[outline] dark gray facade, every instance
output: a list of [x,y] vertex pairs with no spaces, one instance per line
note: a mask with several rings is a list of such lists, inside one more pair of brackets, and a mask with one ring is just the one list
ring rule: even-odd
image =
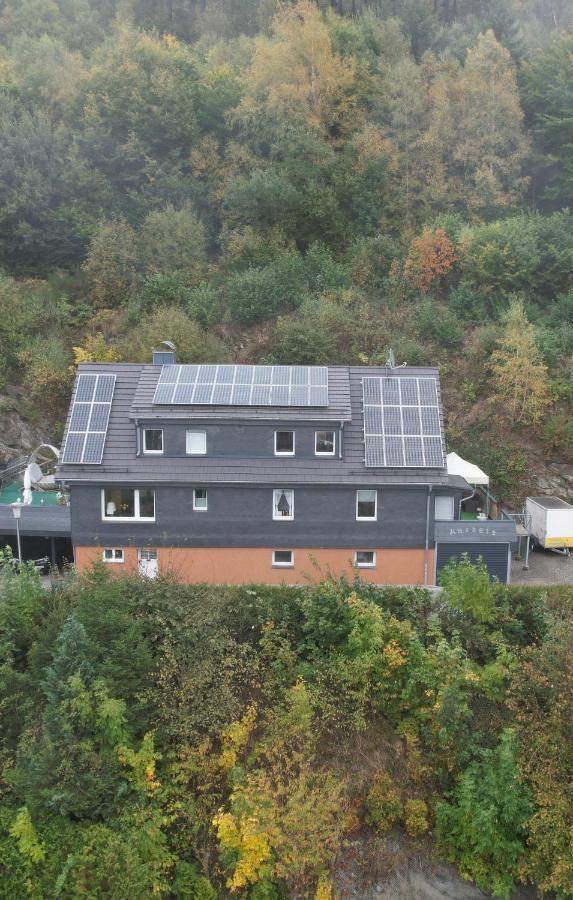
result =
[[511,546],[516,540],[516,528],[514,522],[509,520],[478,520],[474,521],[443,522],[435,524],[434,534],[436,545],[436,581],[439,582],[439,574],[442,568],[452,560],[458,559],[465,553],[473,564],[480,560],[485,564],[491,577],[503,583],[508,582],[510,577]]
[[[287,473],[289,466],[296,470],[297,464],[302,460],[315,462],[315,432],[324,430],[335,431],[336,450],[334,456],[326,456],[319,458],[323,465],[334,464],[334,472],[339,471],[343,440],[343,431],[337,421],[307,423],[285,420],[271,420],[267,423],[253,422],[228,422],[216,423],[211,420],[198,420],[174,423],[163,420],[141,420],[137,426],[140,432],[139,451],[140,457],[148,457],[143,451],[143,434],[146,429],[161,429],[163,433],[163,459],[187,459],[189,468],[197,464],[202,465],[202,461],[186,453],[186,431],[202,431],[206,432],[207,454],[208,459],[240,461],[272,460]],[[291,457],[275,455],[274,436],[276,431],[290,431],[295,433],[295,455]]]
[[[393,377],[391,369],[363,367],[328,367],[328,405],[323,407],[181,406],[152,402],[162,367],[155,364],[85,364],[80,367],[80,373],[114,372],[116,384],[101,465],[69,464],[59,466],[58,477],[71,488],[71,536],[75,547],[193,548],[282,548],[316,550],[429,550],[458,541],[448,535],[448,528],[462,523],[435,521],[435,497],[454,497],[453,518],[458,520],[461,500],[472,492],[463,478],[448,476],[444,458],[443,465],[416,467],[366,466],[362,380],[368,376]],[[155,520],[117,519],[105,517],[102,489],[154,490]],[[377,519],[356,520],[356,490],[377,490]],[[273,519],[273,490],[294,490],[294,519]],[[334,431],[336,444],[334,455],[315,454],[315,431]],[[295,454],[286,456],[275,454],[275,431],[295,432]],[[143,437],[146,428],[163,430],[163,452],[146,454]],[[186,431],[205,431],[206,453],[187,453]],[[410,367],[398,370],[399,377],[438,379],[438,369]],[[207,489],[207,510],[193,509],[193,489]],[[438,394],[438,426],[443,446],[443,418]],[[405,556],[404,582],[409,578],[411,562]],[[489,541],[486,535],[474,538],[476,543]]]
[[[213,485],[199,481],[193,486],[162,486],[155,488],[155,522],[102,521],[101,485],[72,486],[72,531],[75,544],[86,546],[117,545],[133,546],[214,547],[263,547],[286,546],[293,548],[425,548],[429,488],[416,485],[378,487],[377,521],[356,521],[356,489],[372,489],[372,484],[365,483],[357,488],[344,485],[317,486],[303,485],[294,486],[294,519],[290,521],[273,520],[273,486]],[[207,487],[208,511],[193,510],[193,487]],[[434,516],[432,491],[429,513],[429,546],[434,543]],[[459,487],[438,493],[454,493],[458,504],[464,490]],[[274,488],[280,489],[284,486],[278,481]]]
[[491,578],[505,584],[509,581],[510,567],[510,545],[506,543],[466,543],[458,542],[456,543],[437,543],[436,560],[436,580],[439,585],[441,570],[453,560],[459,560],[465,553],[472,564],[483,563],[486,567]]

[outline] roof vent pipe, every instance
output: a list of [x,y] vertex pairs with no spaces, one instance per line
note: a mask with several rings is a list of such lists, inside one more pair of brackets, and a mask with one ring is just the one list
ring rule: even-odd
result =
[[152,361],[154,365],[172,365],[176,363],[176,349],[174,344],[170,341],[167,340],[160,343],[160,348],[153,350],[152,357]]

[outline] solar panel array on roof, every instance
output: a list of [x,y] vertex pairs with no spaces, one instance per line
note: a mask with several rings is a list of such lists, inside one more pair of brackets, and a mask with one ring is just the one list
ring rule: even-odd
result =
[[388,376],[378,377],[364,377],[363,382],[363,402],[365,453],[365,463],[367,467],[399,467],[442,468],[445,464],[438,402],[437,379],[429,377]]
[[116,378],[115,374],[79,374],[62,460],[63,463],[82,464],[100,464],[102,460]]
[[328,369],[324,367],[295,366],[223,365],[163,365],[153,400],[154,404],[193,405],[274,406],[297,406],[301,407],[328,406]]

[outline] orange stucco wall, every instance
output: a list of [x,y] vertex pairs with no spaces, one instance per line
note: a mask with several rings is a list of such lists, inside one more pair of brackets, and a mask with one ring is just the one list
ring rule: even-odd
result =
[[[345,574],[351,577],[358,571],[362,580],[378,584],[423,584],[425,551],[421,549],[385,549],[376,551],[376,568],[353,569],[354,550],[338,549],[295,549],[293,568],[273,568],[272,563],[272,549],[263,548],[158,548],[158,567],[160,573],[173,573],[179,580],[189,583],[234,584],[251,583],[296,584],[319,580],[330,574],[337,576]],[[102,548],[76,546],[75,551],[75,563],[80,572],[90,567],[94,561],[102,558]],[[129,547],[124,549],[125,563],[109,563],[110,569],[116,573],[137,571],[137,548]],[[434,568],[434,550],[428,551],[428,583],[432,583]]]

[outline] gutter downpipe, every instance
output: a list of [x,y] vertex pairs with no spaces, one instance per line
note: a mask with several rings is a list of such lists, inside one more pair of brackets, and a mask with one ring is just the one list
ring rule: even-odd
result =
[[428,490],[426,514],[425,550],[424,563],[424,586],[428,587],[429,563],[429,538],[430,516],[430,504],[433,485],[428,485]]

